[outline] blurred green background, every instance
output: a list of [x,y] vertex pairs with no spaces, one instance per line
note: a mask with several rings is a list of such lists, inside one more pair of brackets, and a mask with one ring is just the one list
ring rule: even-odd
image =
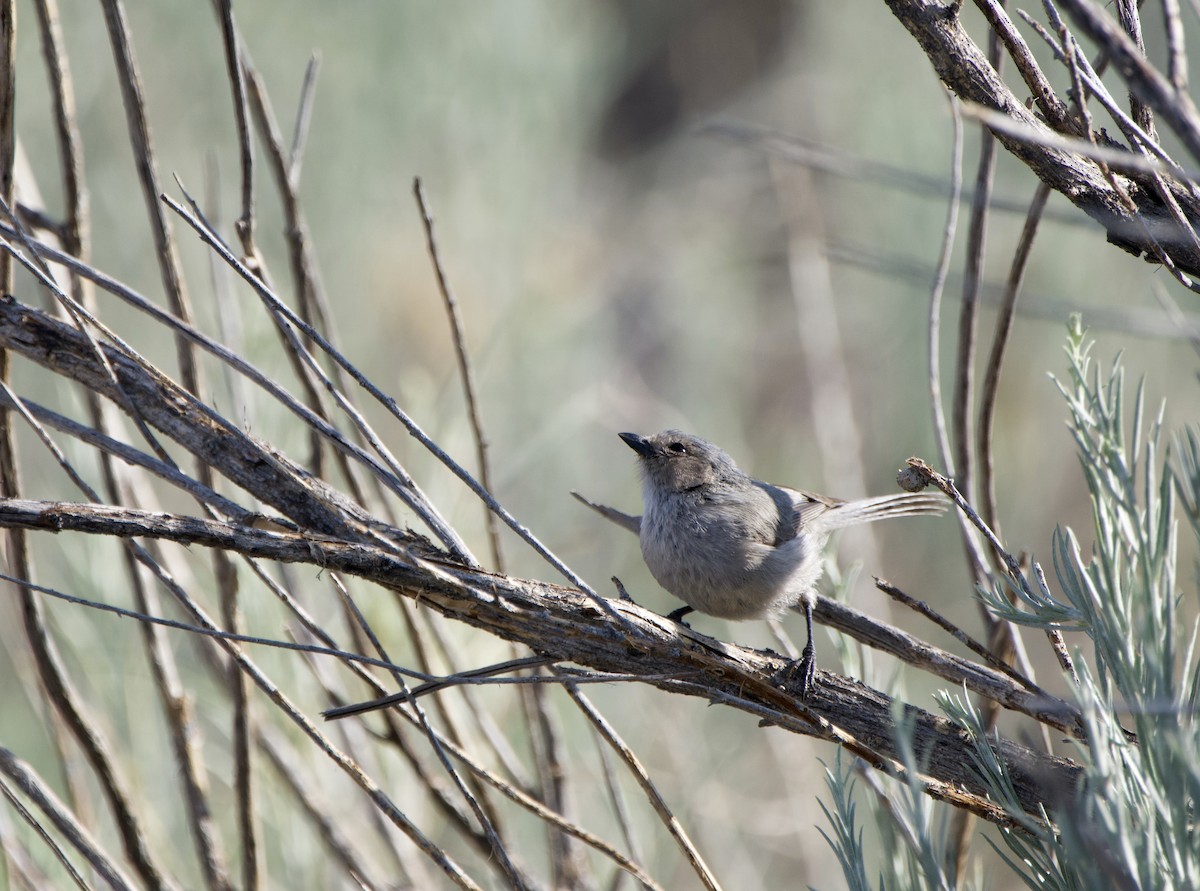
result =
[[[926,379],[926,305],[946,214],[945,197],[805,169],[711,128],[716,120],[773,129],[827,146],[839,160],[869,159],[950,182],[951,108],[925,57],[881,3],[561,2],[257,2],[234,4],[242,35],[289,137],[308,55],[322,59],[300,193],[346,352],[452,454],[473,468],[473,450],[452,348],[410,187],[420,175],[435,217],[442,258],[466,323],[499,500],[600,591],[618,574],[638,601],[664,613],[678,605],[649,578],[632,537],[573,502],[569,490],[632,511],[640,501],[632,455],[615,433],[681,427],[719,442],[754,476],[842,496],[894,492],[894,471],[913,453],[935,462]],[[1150,406],[1167,397],[1167,430],[1196,417],[1196,353],[1184,338],[1132,331],[1134,323],[1171,329],[1153,289],[1171,290],[1187,311],[1195,301],[1161,272],[1105,244],[1103,232],[1056,195],[1035,247],[1000,391],[995,440],[1001,523],[1008,546],[1045,558],[1055,524],[1072,524],[1086,541],[1090,515],[1059,398],[1046,372],[1062,372],[1065,313],[1078,308],[1098,339],[1094,355],[1105,364],[1121,349],[1132,375],[1146,375]],[[727,888],[843,885],[820,834],[821,764],[834,750],[776,730],[759,731],[749,717],[633,685],[591,692],[640,755]],[[239,169],[219,31],[208,3],[165,1],[128,8],[165,190],[179,198],[174,173],[228,233],[238,210]],[[158,300],[161,292],[102,19],[95,3],[67,0],[61,5],[84,143],[96,266]],[[898,523],[842,541],[843,567],[870,553],[851,600],[943,647],[953,643],[878,599],[869,577],[881,574],[974,632],[979,624],[952,521]],[[20,139],[48,209],[61,207],[54,140],[31,11],[22,8],[18,36]],[[480,506],[472,495],[381,413],[371,411],[399,457],[481,556],[487,554]],[[288,416],[253,392],[230,397],[213,372],[218,406],[299,459],[307,440]],[[234,345],[290,383],[271,329],[245,288],[233,288],[243,310]],[[290,295],[278,200],[260,162],[258,239],[281,294]],[[176,225],[196,312],[207,332],[218,333],[209,255],[189,232]],[[694,882],[646,807],[637,808],[651,863],[670,888]],[[996,212],[988,229],[986,281],[1002,284],[1024,215]],[[101,316],[171,370],[167,339],[101,295]],[[99,688],[111,664],[92,616],[61,614]],[[963,209],[943,322],[943,368],[952,369],[967,209]],[[995,194],[1024,207],[1036,184],[1025,167],[1001,152]],[[272,880],[321,874],[279,816],[272,828],[296,862],[272,867]],[[695,628],[742,644],[774,645],[765,626],[696,618]],[[554,571],[505,533],[508,571],[555,580]],[[501,646],[455,628],[465,666],[503,656]],[[30,497],[76,497],[53,467],[31,478]],[[584,821],[601,789],[596,773],[583,773],[571,793]],[[52,403],[54,383],[22,367],[23,392]],[[973,180],[979,133],[967,124],[964,179]],[[909,678],[910,701],[932,708],[928,678]],[[1036,664],[1056,688],[1048,648],[1031,642]],[[821,665],[838,669],[828,633],[817,630]],[[564,701],[559,703],[573,747],[583,727]],[[980,317],[980,351],[990,348],[992,306]],[[298,680],[294,696],[316,712],[323,703]],[[875,683],[890,684],[895,666],[880,659]],[[88,574],[77,567],[62,584],[78,592]],[[590,742],[577,753],[582,771],[595,770]],[[820,308],[833,313],[839,338],[832,339]],[[380,598],[376,619],[387,629],[389,605]]]

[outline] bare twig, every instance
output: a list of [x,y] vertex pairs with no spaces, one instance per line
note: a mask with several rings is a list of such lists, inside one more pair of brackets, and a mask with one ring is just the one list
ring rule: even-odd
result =
[[1162,4],[1166,30],[1166,37],[1168,48],[1168,77],[1177,94],[1186,94],[1188,87],[1188,65],[1185,44],[1185,38],[1180,7],[1178,0],[1163,0]]
[[1200,158],[1200,113],[1187,93],[1177,92],[1172,83],[1147,61],[1135,42],[1092,0],[1058,0],[1084,33],[1107,51],[1114,65],[1134,93],[1166,122],[1185,145],[1193,158]]
[[[0,772],[34,802],[66,840],[82,855],[92,869],[113,889],[127,889],[131,891],[138,887],[121,869],[119,865],[106,856],[98,843],[58,798],[51,787],[42,781],[29,765],[6,748],[0,747]],[[47,838],[51,848],[81,887],[88,887],[67,860],[59,847]],[[3,783],[4,797],[14,799],[8,783]]]
[[[1015,96],[968,34],[959,15],[945,15],[946,7],[938,0],[887,0],[888,6],[924,50],[944,83],[962,99],[998,112],[1016,126],[1044,130],[1049,140],[1054,133]],[[1141,219],[1153,226],[1166,216],[1156,195],[1138,190],[1132,209],[1095,165],[1055,146],[1014,139],[1003,130],[996,133],[1007,150],[1032,169],[1037,176],[1108,229],[1110,241],[1137,256],[1154,249],[1152,243],[1131,227]],[[1131,85],[1138,89],[1141,79],[1152,85],[1144,97],[1160,116],[1181,134],[1186,133],[1189,150],[1200,145],[1200,126],[1196,126],[1190,102],[1185,95],[1176,109],[1163,109],[1173,92],[1164,78],[1147,75]],[[1163,239],[1162,247],[1175,266],[1186,273],[1200,272],[1200,254],[1187,240]],[[1131,44],[1118,27],[1100,12],[1099,22],[1108,21],[1116,37],[1106,42],[1119,69],[1126,63],[1148,67],[1140,57],[1133,61],[1125,51]],[[1188,219],[1200,218],[1200,202],[1191,199],[1181,202]],[[1085,5],[1094,13],[1097,7],[1086,0],[1069,0],[1071,9]]]
[[[484,432],[476,394],[476,386],[470,358],[466,349],[464,329],[456,298],[450,286],[443,266],[434,232],[434,222],[425,198],[420,178],[413,178],[413,193],[422,219],[428,251],[450,327],[458,368],[476,448],[476,455],[481,485],[489,493],[494,492],[487,452],[488,442]],[[504,571],[496,514],[485,505],[485,517],[493,563],[497,571]]]
[[983,658],[995,669],[1007,675],[1030,691],[1043,696],[1049,696],[1042,688],[997,657],[983,644],[979,642],[931,608],[925,601],[915,599],[885,580],[876,577],[875,582],[877,587],[899,602],[925,617],[949,633],[972,651]]
[[[994,38],[1003,43],[1008,55],[1012,59],[1040,110],[1056,129],[1068,129],[1071,125],[1068,108],[1055,93],[1051,84],[1040,68],[1030,48],[1015,26],[1001,2],[997,0],[976,0],[976,5],[983,13],[991,27]],[[989,60],[998,71],[999,56],[989,51]]]
[[984,522],[959,491],[954,481],[939,473],[929,466],[919,458],[914,457],[907,460],[907,466],[915,471],[929,484],[933,484],[951,499],[959,509],[981,532],[1003,563],[1014,583],[1018,584],[1030,599],[1034,599],[1028,582],[1016,558],[1006,550],[990,527]]
[[[938,260],[930,292],[927,329],[928,371],[928,387],[936,441],[940,457],[950,466],[954,465],[957,453],[949,437],[942,394],[941,379],[941,308],[945,285],[952,259],[962,181],[962,156],[963,134],[960,103],[952,94],[947,94],[953,121],[953,142],[951,176],[952,188]],[[984,572],[984,564],[978,543],[969,527],[960,520],[960,529],[965,553],[977,578]],[[964,281],[964,296],[968,290]]]
[[[82,146],[78,128],[71,74],[65,50],[60,18],[56,0],[37,0],[34,5],[38,19],[44,57],[50,83],[63,184],[64,220],[61,229],[64,249],[69,253],[87,258],[90,249],[90,227],[86,212],[87,192],[83,174]],[[84,293],[72,290],[77,300],[84,302]]]
[[[985,129],[982,133],[972,208],[968,226],[962,297],[959,319],[954,385],[951,416],[953,453],[955,457],[952,474],[969,492],[974,481],[974,418],[973,413],[976,345],[979,299],[983,276],[989,217],[988,203],[994,182],[994,175],[998,145],[993,135]],[[1000,40],[996,30],[989,33],[988,60],[998,75],[1001,68]]]
[[623,741],[616,731],[584,696],[579,690],[568,684],[566,688],[568,694],[596,729],[600,736],[620,757],[643,790],[648,800],[705,888],[711,891],[719,891],[721,886],[673,812],[654,784],[647,771],[631,748]]
[[308,62],[301,88],[301,95],[290,148],[288,155],[287,180],[294,189],[298,187],[312,114],[317,78],[320,66],[320,54],[313,52]]
[[1029,209],[1027,217],[1010,269],[1005,288],[1005,295],[996,323],[980,401],[978,432],[979,436],[980,480],[984,520],[994,528],[998,528],[993,455],[993,430],[1001,367],[1013,323],[1017,301],[1039,222],[1050,193],[1049,186],[1039,183]]
[[[1138,0],[1116,0],[1115,7],[1121,25],[1141,56],[1145,58],[1145,44],[1143,39],[1140,16],[1138,10]],[[1131,115],[1145,132],[1153,136],[1153,113],[1143,100],[1132,90],[1129,97]]]
[[927,345],[928,355],[928,384],[936,439],[940,457],[945,466],[954,468],[954,454],[950,444],[941,389],[941,307],[945,284],[952,258],[962,183],[962,158],[963,132],[960,104],[951,94],[947,94],[953,122],[953,134],[951,168],[951,192],[939,255],[930,292]]
[[[255,220],[254,175],[254,156],[250,130],[247,94],[241,59],[242,52],[241,43],[234,18],[232,0],[213,0],[220,20],[226,67],[226,74],[231,88],[236,124],[241,172],[241,214],[235,223],[235,228],[238,233],[247,256],[254,257],[256,253],[254,238]],[[252,887],[258,883],[254,880]]]
[[[102,7],[123,97],[128,129],[146,209],[158,256],[162,284],[173,313],[183,321],[190,322],[192,314],[183,280],[175,243],[171,228],[158,200],[161,191],[139,75],[123,6],[120,0],[102,0]],[[195,394],[199,394],[199,379],[193,351],[187,341],[177,336],[176,343],[182,381],[185,388]]]

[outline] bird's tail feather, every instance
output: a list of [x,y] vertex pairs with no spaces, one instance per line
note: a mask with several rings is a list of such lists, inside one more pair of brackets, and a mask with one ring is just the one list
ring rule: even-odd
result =
[[941,495],[929,494],[896,494],[846,502],[820,515],[819,522],[824,529],[831,530],[886,519],[925,515],[939,515],[945,512],[949,504],[948,500]]

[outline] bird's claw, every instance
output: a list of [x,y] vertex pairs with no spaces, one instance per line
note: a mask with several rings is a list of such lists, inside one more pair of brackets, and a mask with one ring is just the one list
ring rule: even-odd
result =
[[801,657],[788,663],[778,672],[776,676],[780,683],[789,688],[798,685],[797,694],[801,700],[807,700],[815,686],[815,655],[814,648],[810,644],[803,649]]

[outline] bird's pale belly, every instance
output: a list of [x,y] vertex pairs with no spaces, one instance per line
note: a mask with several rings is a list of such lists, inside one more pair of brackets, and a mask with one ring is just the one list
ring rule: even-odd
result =
[[[736,561],[722,560],[719,555],[730,546],[727,542],[696,540],[687,551],[695,557],[685,561],[679,559],[679,552],[669,544],[650,537],[642,545],[643,558],[655,579],[664,589],[701,613],[734,620],[760,619],[781,613],[799,601],[802,592],[788,585],[787,572],[782,575],[765,565],[759,555],[741,555]],[[747,568],[741,571],[729,571],[730,562]]]

